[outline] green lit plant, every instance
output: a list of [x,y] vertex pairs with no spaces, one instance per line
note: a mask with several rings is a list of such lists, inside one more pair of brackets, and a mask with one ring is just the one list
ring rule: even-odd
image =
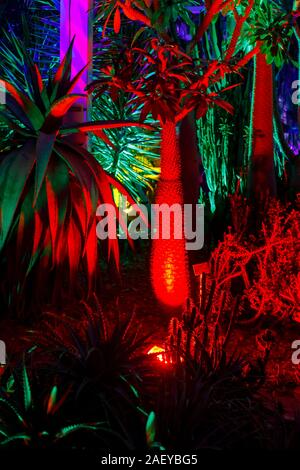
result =
[[100,399],[117,405],[121,400],[133,401],[139,397],[139,390],[141,386],[147,387],[143,381],[147,374],[149,365],[146,356],[148,335],[143,334],[133,315],[129,317],[120,315],[116,318],[103,313],[97,301],[94,309],[85,304],[81,304],[79,309],[80,319],[62,318],[58,315],[49,315],[42,325],[43,334],[36,334],[33,341],[40,346],[36,355],[37,364],[41,363],[52,370],[53,375],[57,373],[64,384],[71,384],[75,392],[76,399],[84,399],[87,403],[91,402],[95,405]]
[[[95,136],[92,141],[92,152],[96,160],[98,160],[105,171],[121,182],[135,199],[144,203],[148,201],[148,193],[153,192],[154,185],[159,176],[159,168],[157,162],[159,158],[159,134],[158,130],[154,130],[150,131],[146,129],[136,128],[124,128],[118,130],[110,129],[107,131],[107,135],[112,145]],[[125,120],[132,119],[138,121],[140,114],[140,110],[131,105],[128,106],[128,99],[125,94],[115,101],[109,96],[103,94],[100,99],[95,100],[93,104],[93,116],[95,120],[104,119],[112,120],[117,119]],[[154,122],[149,119],[146,122],[150,124]]]
[[64,391],[56,386],[50,387],[48,392],[41,387],[37,380],[30,377],[24,364],[20,369],[15,369],[12,374],[7,376],[6,381],[0,385],[0,448],[12,448],[27,447],[31,448],[74,447],[83,449],[96,431],[105,430],[104,423],[85,423],[71,420],[65,412],[66,404],[68,402],[70,389]]
[[260,50],[266,56],[266,60],[268,64],[274,63],[279,68],[289,57],[289,48],[293,31],[291,22],[292,18],[291,13],[288,8],[287,4],[279,0],[268,2],[264,0],[256,0],[251,16],[251,22],[249,22],[245,37],[252,45],[257,43],[261,44]]
[[[71,94],[83,70],[75,77],[71,79],[72,44],[54,76],[45,83],[37,66],[19,42],[18,47],[22,49],[26,84],[26,90],[22,91],[12,83],[2,80],[6,90],[6,107],[0,114],[0,121],[5,123],[13,132],[10,138],[9,145],[0,155],[0,200],[1,214],[0,251],[4,252],[3,261],[8,265],[2,285],[6,303],[21,311],[25,307],[18,303],[28,286],[27,282],[34,282],[31,276],[35,270],[36,279],[34,293],[37,297],[31,301],[39,303],[45,290],[50,290],[50,300],[54,290],[47,283],[50,271],[56,272],[54,283],[61,290],[63,280],[59,275],[70,279],[65,284],[67,289],[74,285],[78,271],[83,270],[86,274],[89,292],[93,290],[97,264],[96,209],[99,203],[114,203],[111,185],[114,185],[133,202],[130,196],[117,181],[107,174],[94,158],[74,137],[91,132],[109,141],[103,130],[141,124],[122,120],[116,121],[100,121],[67,126],[63,122],[64,116],[82,95]],[[109,239],[109,248],[118,263],[118,241]],[[18,276],[11,265],[13,258],[18,265]],[[4,292],[10,292],[9,296]]]

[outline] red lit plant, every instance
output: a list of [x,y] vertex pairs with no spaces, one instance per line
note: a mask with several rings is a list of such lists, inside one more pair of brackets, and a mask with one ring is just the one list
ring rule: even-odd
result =
[[[216,104],[233,113],[233,107],[219,97],[220,87],[214,87],[229,73],[236,72],[247,63],[257,52],[256,47],[237,59],[235,54],[242,28],[250,13],[252,4],[236,12],[236,5],[240,5],[240,1],[224,0],[217,0],[213,2],[205,2],[205,14],[201,16],[201,21],[195,32],[195,36],[187,48],[192,52],[196,44],[200,42],[212,23],[221,12],[225,16],[229,11],[234,10],[235,25],[226,51],[222,57],[208,62],[195,58],[181,50],[170,33],[170,21],[164,23],[164,7],[172,9],[172,23],[179,17],[188,20],[183,1],[171,6],[159,1],[111,2],[98,2],[98,16],[104,22],[103,35],[109,26],[113,26],[115,33],[119,33],[121,29],[121,12],[131,20],[136,20],[141,24],[141,28],[133,40],[133,45],[143,32],[149,39],[144,47],[134,47],[126,51],[124,58],[126,64],[107,67],[103,72],[106,77],[93,86],[99,89],[108,88],[115,99],[118,94],[125,91],[131,96],[130,103],[135,103],[137,109],[141,108],[141,122],[151,113],[154,119],[159,120],[161,127],[161,174],[156,193],[156,203],[177,204],[181,206],[188,201],[196,199],[186,191],[187,168],[194,168],[191,155],[189,166],[182,158],[177,139],[177,124],[195,111],[196,119],[200,119],[206,113],[208,106]],[[173,229],[169,240],[155,239],[152,244],[151,269],[152,284],[156,297],[166,305],[177,307],[183,304],[189,292],[189,270],[184,240],[176,240]],[[131,66],[134,62],[140,65],[140,75],[136,78],[131,73]],[[195,186],[191,182],[190,193]]]
[[[73,134],[91,132],[106,140],[104,129],[142,124],[122,121],[102,121],[73,125],[64,125],[63,119],[70,108],[82,96],[71,93],[84,70],[71,79],[72,42],[65,57],[59,66],[54,76],[49,78],[48,82],[43,81],[38,67],[22,45],[18,43],[18,47],[23,56],[27,90],[21,90],[13,83],[3,82],[7,92],[6,109],[0,114],[0,118],[13,132],[9,148],[0,155],[0,249],[3,262],[1,289],[2,302],[8,307],[19,313],[24,310],[27,300],[36,308],[45,293],[49,302],[58,294],[73,288],[79,272],[86,274],[87,285],[86,292],[93,292],[97,264],[96,209],[99,203],[114,204],[111,185],[115,185],[130,198],[120,184],[108,175],[89,152],[70,138]],[[109,240],[109,248],[118,263],[118,240]]]
[[255,64],[253,88],[252,139],[250,194],[262,208],[269,197],[274,197],[277,193],[274,160],[274,131],[273,127],[274,107],[274,67],[280,67],[289,56],[288,51],[292,36],[291,17],[292,12],[288,10],[287,6],[276,0],[272,2],[262,0],[250,2],[253,4],[245,36],[244,44],[247,44],[247,40],[257,48],[257,53],[255,59]]
[[[221,73],[231,70],[222,68],[219,64],[215,63],[204,70],[194,64],[192,58],[183,52],[176,46],[163,43],[156,39],[151,39],[145,49],[135,47],[127,51],[124,57],[124,63],[115,66],[111,65],[102,70],[104,78],[94,83],[92,89],[96,90],[96,95],[108,89],[115,100],[119,93],[127,92],[131,97],[130,104],[141,110],[140,118],[142,122],[150,112],[154,119],[159,121],[161,128],[161,173],[156,192],[155,204],[177,204],[182,208],[184,203],[182,185],[182,163],[177,138],[176,125],[195,108],[197,118],[201,118],[206,113],[208,106],[215,104],[233,113],[233,107],[223,100],[214,92],[209,91],[208,87],[213,82],[219,79]],[[189,294],[189,272],[184,237],[176,239],[174,227],[171,227],[169,240],[164,240],[158,232],[152,244],[151,269],[152,284],[155,294],[160,301],[169,306],[177,307],[183,304]],[[132,81],[131,68],[137,61],[140,66],[140,76]]]
[[[223,302],[234,302],[235,297],[239,304],[237,312],[240,321],[247,322],[253,322],[266,317],[275,317],[280,320],[289,319],[299,322],[300,316],[300,281],[299,277],[300,263],[300,229],[299,212],[295,208],[289,207],[285,208],[278,202],[274,201],[270,207],[256,237],[246,232],[242,235],[232,232],[227,233],[212,254],[210,262],[210,273],[207,280],[207,286],[214,282],[214,308],[216,313]],[[236,292],[238,287],[238,299]]]

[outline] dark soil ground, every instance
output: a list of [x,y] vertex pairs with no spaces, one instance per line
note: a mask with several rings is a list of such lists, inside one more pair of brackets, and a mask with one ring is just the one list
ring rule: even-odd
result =
[[[228,346],[229,353],[240,354],[252,363],[263,353],[259,337],[267,326],[272,331],[274,339],[267,365],[267,379],[262,392],[266,400],[271,407],[277,406],[280,401],[285,409],[285,415],[290,418],[300,409],[300,366],[292,364],[292,343],[300,338],[300,324],[287,323],[281,324],[276,324],[249,326],[234,326]],[[148,263],[148,259],[141,253],[130,254],[128,263],[123,263],[121,279],[116,278],[115,273],[106,271],[101,281],[101,291],[100,298],[104,311],[113,313],[118,311],[129,313],[135,311],[137,318],[143,325],[143,332],[151,332],[151,344],[162,346],[166,337],[170,317],[181,312],[174,312],[164,311],[151,294],[149,272],[145,267]],[[27,327],[11,320],[1,320],[0,325],[0,339],[5,341],[9,355],[22,352],[29,346],[25,338]],[[112,284],[111,279],[115,280]]]

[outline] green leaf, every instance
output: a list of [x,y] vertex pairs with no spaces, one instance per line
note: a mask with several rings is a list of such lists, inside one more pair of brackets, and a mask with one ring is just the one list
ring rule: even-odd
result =
[[32,403],[32,397],[30,384],[27,372],[25,365],[24,364],[22,373],[23,377],[23,386],[24,398],[24,402],[25,410],[28,410]]
[[16,89],[16,87],[10,83],[3,81],[4,84],[7,91],[13,99],[15,103],[26,115],[29,119],[32,125],[35,130],[39,130],[44,122],[44,117],[41,112],[38,106],[34,102],[30,100],[26,94]]
[[34,165],[35,159],[35,151],[34,144],[31,140],[23,148],[8,155],[4,158],[0,165],[0,206],[1,210],[0,217],[0,249],[1,251],[5,243],[14,218],[15,213],[21,197],[23,193],[25,185]]
[[35,182],[34,203],[35,204],[45,177],[46,172],[56,139],[56,134],[47,134],[40,132],[37,140],[36,147],[36,169]]
[[146,437],[148,446],[151,447],[155,441],[156,431],[156,416],[154,412],[152,411],[151,411],[148,417],[148,419],[146,425]]
[[53,411],[57,402],[57,396],[58,390],[57,386],[54,386],[51,391],[48,402],[47,407],[47,414],[51,414]]

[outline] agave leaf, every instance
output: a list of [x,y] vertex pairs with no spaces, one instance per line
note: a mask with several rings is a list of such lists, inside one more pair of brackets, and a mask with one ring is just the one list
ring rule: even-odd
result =
[[70,180],[68,168],[64,161],[60,159],[54,158],[50,160],[48,167],[47,174],[48,179],[51,183],[52,188],[58,199],[58,208],[59,224],[60,226],[64,223],[66,215],[67,208],[67,204],[69,192]]
[[51,239],[52,243],[52,247],[53,265],[55,262],[55,257],[56,255],[55,250],[58,233],[59,227],[59,207],[58,209],[59,204],[57,196],[48,177],[46,175],[46,188],[48,208],[49,220]]
[[33,129],[38,130],[40,129],[44,121],[44,117],[41,112],[38,106],[32,101],[23,93],[15,88],[13,84],[6,82],[8,81],[3,80],[3,82],[7,91],[13,98],[15,102],[23,112],[29,119],[33,127]]
[[56,434],[56,438],[59,439],[63,438],[72,433],[77,432],[83,430],[95,431],[99,429],[99,427],[105,424],[106,423],[102,422],[101,423],[89,424],[75,424],[67,426],[63,428]]
[[35,150],[33,141],[29,141],[24,147],[6,156],[2,161],[0,165],[0,205],[1,209],[0,228],[0,250],[2,249],[5,243],[14,218],[15,213],[21,197],[23,193],[25,185],[33,168],[35,160]]
[[26,80],[28,85],[30,89],[31,98],[43,112],[46,110],[45,104],[42,98],[42,94],[44,86],[41,74],[39,69],[37,65],[33,61],[30,55],[26,51],[24,45],[22,45],[23,50],[22,56],[24,57],[25,67],[24,66]]
[[68,254],[70,273],[70,281],[71,285],[73,285],[80,261],[82,250],[82,238],[81,233],[74,219],[75,218],[71,218],[69,223],[67,241],[68,239]]
[[20,209],[20,214],[18,223],[16,247],[17,259],[21,259],[24,255],[22,251],[22,244],[24,239],[25,229],[27,225],[31,226],[33,220],[34,214],[32,208],[32,193],[30,192],[26,194],[26,195]]
[[152,411],[151,411],[148,417],[146,425],[146,437],[148,446],[151,447],[155,441],[156,431],[156,416],[154,412]]
[[81,69],[74,77],[71,81],[69,86],[67,90],[66,89],[66,94],[71,94],[75,87],[82,75],[88,68],[90,65],[90,63],[89,63]]
[[1,446],[5,446],[12,443],[13,442],[20,440],[25,441],[30,441],[30,436],[25,434],[18,434],[14,436],[12,436],[10,437],[1,442],[0,443]]
[[[6,400],[1,397],[0,398],[0,403],[4,404],[5,407],[9,408],[10,411],[15,415],[17,419],[21,422],[23,421],[23,419],[21,415],[15,406],[11,404],[8,400]],[[9,388],[8,391],[10,393],[12,392]]]
[[91,192],[93,183],[93,173],[83,157],[82,153],[84,149],[79,149],[75,147],[73,152],[73,147],[70,145],[59,141],[55,146],[55,152],[67,165],[74,174],[79,181],[82,187],[87,189],[89,193]]
[[57,118],[55,119],[60,119],[65,116],[65,115],[71,107],[78,99],[82,98],[86,98],[86,95],[82,94],[71,94],[66,96],[65,96],[57,100],[52,104],[51,109],[48,116],[47,115],[46,124],[48,118],[50,119]]
[[[90,199],[89,193],[86,192],[80,185],[73,182],[73,184],[70,184],[70,197],[72,201],[73,209],[72,214],[75,219],[77,215],[77,217],[79,226],[85,243],[87,235],[87,232],[89,224],[89,217],[90,209],[92,206]],[[84,193],[84,200],[82,196],[83,191]]]
[[87,266],[88,276],[88,285],[89,293],[93,293],[93,287],[94,276],[96,271],[97,261],[98,256],[97,255],[97,241],[98,243],[96,232],[96,221],[94,218],[92,225],[88,234],[85,246],[85,254]]
[[53,411],[57,402],[57,393],[58,391],[57,386],[54,386],[51,391],[48,402],[47,407],[47,414],[52,414]]
[[25,364],[23,367],[22,373],[23,383],[24,403],[25,410],[28,410],[32,404],[32,396],[30,384],[26,368]]
[[[58,96],[66,94],[67,87],[70,83],[71,71],[72,53],[74,44],[75,36],[71,42],[65,56],[61,62],[57,70],[52,82],[49,82],[49,86],[48,89],[51,94],[50,101],[52,102],[56,100]],[[52,89],[52,84],[54,85]]]
[[75,133],[79,131],[90,132],[95,133],[95,134],[99,131],[106,129],[114,129],[126,127],[137,127],[149,130],[153,130],[154,128],[153,126],[139,122],[132,121],[126,120],[115,120],[111,121],[107,120],[105,121],[97,121],[85,123],[70,127],[71,126],[63,126],[60,132],[62,135]]
[[56,139],[56,133],[50,134],[46,134],[40,131],[36,144],[36,168],[35,179],[34,202],[34,206],[36,202],[42,185],[44,181],[50,158],[51,157]]
[[6,99],[6,105],[11,114],[19,121],[30,131],[34,131],[34,129],[30,120],[26,114],[22,106],[19,105],[16,101],[11,95],[7,94]]

